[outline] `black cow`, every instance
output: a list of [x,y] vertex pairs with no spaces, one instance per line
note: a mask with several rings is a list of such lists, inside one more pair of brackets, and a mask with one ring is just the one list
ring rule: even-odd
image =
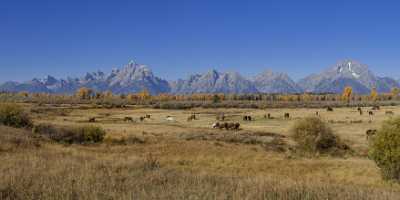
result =
[[290,117],[290,113],[285,113],[284,116],[285,119],[289,119]]

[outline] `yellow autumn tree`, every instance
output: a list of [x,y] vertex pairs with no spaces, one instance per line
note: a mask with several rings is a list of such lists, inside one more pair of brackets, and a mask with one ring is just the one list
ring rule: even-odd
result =
[[391,89],[391,95],[393,99],[399,98],[398,97],[400,93],[400,89],[396,87],[395,87]]
[[76,96],[81,99],[90,99],[93,93],[93,91],[91,89],[84,87],[80,88],[79,88],[76,93]]
[[348,86],[346,88],[345,86],[342,96],[343,100],[348,102],[349,103],[351,99],[351,96],[353,92],[352,87]]
[[146,89],[142,90],[142,91],[138,93],[139,98],[142,100],[146,100],[150,99],[151,96],[147,89]]
[[378,98],[378,93],[376,88],[374,86],[371,90],[370,96],[371,100],[376,101]]

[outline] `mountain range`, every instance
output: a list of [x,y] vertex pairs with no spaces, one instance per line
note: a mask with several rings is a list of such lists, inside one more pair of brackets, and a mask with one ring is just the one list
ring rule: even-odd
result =
[[99,71],[85,74],[82,78],[75,78],[57,79],[51,76],[48,76],[42,79],[35,78],[29,81],[21,83],[10,81],[0,85],[0,91],[17,92],[25,91],[35,93],[73,94],[79,87],[87,87],[99,92],[106,91],[111,91],[116,94],[136,93],[146,89],[152,94],[166,93],[179,94],[208,93],[235,93],[239,94],[256,93],[301,93],[305,92],[322,93],[341,93],[346,86],[351,86],[354,92],[360,94],[368,94],[372,88],[376,88],[380,92],[388,92],[394,87],[400,87],[399,81],[389,77],[379,77],[369,70],[368,66],[353,60],[343,60],[325,70],[320,73],[310,75],[296,82],[284,73],[274,72],[267,70],[254,77],[247,78],[236,72],[219,72],[214,69],[202,74],[194,74],[184,79],[169,82],[159,77],[155,76],[150,68],[145,65],[138,64],[132,61],[120,69],[114,69],[108,74]]

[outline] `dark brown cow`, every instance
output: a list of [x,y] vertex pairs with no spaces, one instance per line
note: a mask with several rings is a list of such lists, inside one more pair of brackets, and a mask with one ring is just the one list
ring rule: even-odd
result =
[[91,117],[91,119],[90,117],[88,121],[91,123],[92,123],[96,122],[96,118],[95,117]]
[[243,119],[245,121],[252,121],[252,117],[250,116],[244,116]]
[[197,115],[193,114],[191,115],[187,118],[187,122],[188,121],[196,120],[196,116]]
[[357,110],[361,116],[362,114],[363,116],[363,111],[361,107],[358,107]]
[[126,122],[133,122],[133,118],[131,117],[125,117],[124,120]]
[[374,112],[372,111],[370,111],[368,112],[369,116],[373,116],[374,114]]
[[290,117],[290,113],[285,113],[284,116],[285,119],[289,119]]
[[329,112],[333,112],[333,108],[329,106],[327,108],[328,113]]
[[240,123],[235,123],[234,130],[239,130],[240,126]]

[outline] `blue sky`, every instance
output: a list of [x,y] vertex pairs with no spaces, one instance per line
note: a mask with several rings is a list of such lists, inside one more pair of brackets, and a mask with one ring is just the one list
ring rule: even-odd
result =
[[191,0],[99,1],[17,0],[2,0],[0,6],[0,82],[11,80],[28,80],[34,77],[42,77],[48,74],[58,77],[77,76],[99,69],[108,73],[114,67],[120,67],[132,59],[140,63],[149,65],[157,75],[169,80],[184,78],[192,73],[204,72],[212,68],[222,71],[237,71],[245,75],[254,75],[267,69],[286,72],[296,80],[313,72],[318,72],[342,59],[352,58],[369,65],[372,70],[380,75],[389,75],[400,79],[400,25],[400,3],[396,1],[363,1],[283,0],[243,1],[221,0]]

